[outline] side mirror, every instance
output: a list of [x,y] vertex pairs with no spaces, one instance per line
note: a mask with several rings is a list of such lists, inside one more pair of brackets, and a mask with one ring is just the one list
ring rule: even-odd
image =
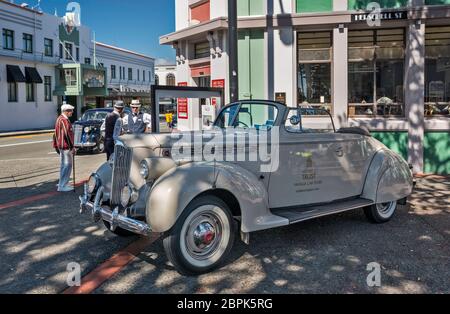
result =
[[300,118],[297,116],[292,116],[290,119],[290,123],[294,126],[296,126],[300,124]]

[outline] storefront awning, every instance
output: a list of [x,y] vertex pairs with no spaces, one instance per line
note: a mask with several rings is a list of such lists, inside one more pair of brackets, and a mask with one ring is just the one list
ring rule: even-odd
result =
[[43,82],[42,78],[41,77],[36,68],[29,67],[25,67],[25,71],[26,81],[27,83],[31,83],[42,84]]
[[7,65],[7,82],[10,83],[22,83],[26,82],[26,79],[21,70],[19,66],[13,65]]

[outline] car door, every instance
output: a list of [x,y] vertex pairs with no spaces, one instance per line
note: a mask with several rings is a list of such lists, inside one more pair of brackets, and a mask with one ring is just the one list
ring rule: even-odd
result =
[[[286,127],[280,129],[280,161],[278,169],[274,169],[270,175],[269,190],[270,205],[271,209],[327,203],[359,196],[362,192],[365,176],[372,153],[363,136],[320,132],[316,132],[312,129],[304,128],[301,118],[297,118],[301,121],[294,127],[288,119]],[[289,116],[293,116],[291,112]]]

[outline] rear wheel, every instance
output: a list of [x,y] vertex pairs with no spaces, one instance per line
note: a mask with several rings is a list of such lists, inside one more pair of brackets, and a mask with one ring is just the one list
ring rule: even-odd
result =
[[369,220],[370,222],[379,224],[384,223],[385,223],[391,220],[395,213],[397,209],[397,201],[392,202],[377,204],[367,207],[364,210],[366,216]]
[[169,260],[181,274],[188,275],[197,275],[209,272],[220,266],[228,256],[234,243],[236,228],[236,224],[229,208],[221,199],[213,196],[205,196],[194,200],[186,209],[173,228],[165,237],[163,241],[164,247]]

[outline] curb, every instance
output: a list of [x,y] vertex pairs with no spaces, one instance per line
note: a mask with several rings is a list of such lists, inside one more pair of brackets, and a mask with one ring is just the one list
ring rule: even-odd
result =
[[48,130],[44,130],[28,131],[11,132],[5,133],[0,133],[0,138],[4,138],[17,136],[36,135],[43,134],[52,133],[55,131],[51,129]]

